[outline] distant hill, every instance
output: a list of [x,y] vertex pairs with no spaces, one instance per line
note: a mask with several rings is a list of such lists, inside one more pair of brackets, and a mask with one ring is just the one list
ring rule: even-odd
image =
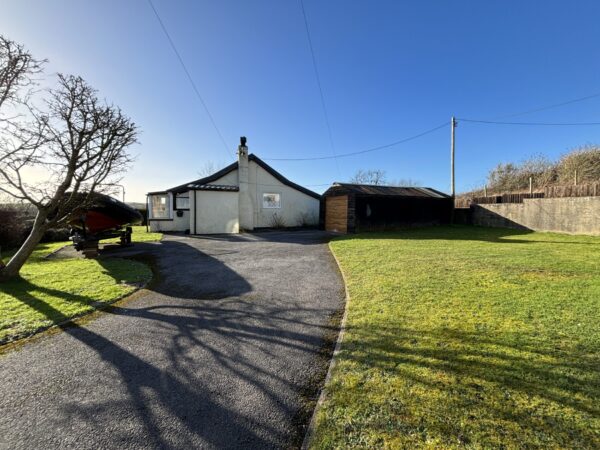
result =
[[142,202],[126,202],[126,204],[135,209],[142,210],[146,210],[147,208],[146,204]]

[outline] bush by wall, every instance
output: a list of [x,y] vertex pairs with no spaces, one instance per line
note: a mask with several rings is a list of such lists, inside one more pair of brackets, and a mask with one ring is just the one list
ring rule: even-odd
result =
[[519,163],[500,163],[488,172],[486,188],[479,188],[459,195],[459,199],[466,199],[476,197],[481,197],[485,195],[501,195],[511,193],[520,193],[529,192],[531,179],[533,192],[543,192],[550,187],[588,184],[600,183],[600,145],[587,144],[574,149],[561,156],[558,161],[552,161],[546,157],[539,155],[531,157]]
[[[35,215],[34,209],[26,205],[16,204],[0,204],[0,249],[5,250],[19,248],[31,231],[32,225]],[[70,233],[67,228],[48,229],[42,238],[41,242],[59,242],[69,240]]]
[[28,211],[20,205],[10,204],[5,204],[0,206],[0,247],[3,249],[9,249],[17,247],[23,242],[27,235],[28,229],[27,225],[28,219]]

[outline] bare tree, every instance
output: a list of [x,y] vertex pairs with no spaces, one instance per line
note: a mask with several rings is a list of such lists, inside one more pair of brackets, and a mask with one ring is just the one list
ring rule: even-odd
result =
[[386,171],[378,169],[375,170],[371,169],[367,170],[359,169],[350,180],[350,183],[359,184],[382,185],[386,185]]
[[18,103],[28,96],[22,92],[22,90],[35,85],[35,75],[39,74],[42,70],[45,60],[36,60],[23,46],[18,44],[2,35],[0,35],[0,120],[2,120],[2,114],[6,106],[10,104]]
[[403,178],[396,180],[388,180],[385,171],[380,169],[375,170],[371,169],[367,170],[359,169],[350,180],[350,183],[359,184],[379,185],[411,187],[412,186],[420,186],[421,182],[408,178]]
[[203,178],[211,175],[217,171],[215,165],[213,161],[208,160],[203,163],[203,164],[198,171],[198,175]]
[[387,183],[387,185],[393,186],[410,187],[417,187],[423,185],[420,181],[409,178],[399,178],[401,179],[394,180]]
[[[36,216],[30,234],[5,267],[0,268],[0,281],[17,276],[21,268],[41,239],[46,230],[69,222],[80,208],[93,202],[95,193],[116,183],[131,161],[126,149],[137,140],[137,127],[119,108],[99,100],[96,91],[80,77],[58,75],[58,87],[50,91],[42,109],[27,104],[28,115],[2,127],[0,139],[0,191],[16,199],[33,205],[36,209]],[[2,59],[0,67],[15,65],[10,59]],[[26,181],[31,179],[30,173],[35,173],[35,181]],[[20,79],[27,80],[27,73]]]

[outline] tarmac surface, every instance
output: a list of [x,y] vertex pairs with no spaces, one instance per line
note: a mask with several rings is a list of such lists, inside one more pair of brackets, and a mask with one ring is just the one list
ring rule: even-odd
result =
[[327,245],[330,235],[317,231],[295,231],[222,236],[165,236],[161,243],[139,244],[129,249],[109,251],[103,257],[143,254],[152,259],[159,278],[148,290],[103,312],[98,317],[36,339],[0,356],[0,449],[56,448],[98,449],[111,448],[155,448],[178,449],[205,448],[299,448],[327,369],[344,303],[343,283]]

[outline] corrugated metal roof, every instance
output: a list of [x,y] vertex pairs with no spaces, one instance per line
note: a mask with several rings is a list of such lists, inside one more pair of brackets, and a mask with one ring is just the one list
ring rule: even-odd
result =
[[201,184],[189,184],[187,187],[190,189],[198,190],[217,191],[228,191],[230,192],[239,191],[239,187],[234,185],[223,185]]
[[444,198],[449,198],[448,195],[431,188],[423,187],[409,187],[393,186],[371,185],[344,183],[335,182],[323,195],[325,196],[332,195],[341,195],[351,193],[362,196],[392,196],[415,197]]

